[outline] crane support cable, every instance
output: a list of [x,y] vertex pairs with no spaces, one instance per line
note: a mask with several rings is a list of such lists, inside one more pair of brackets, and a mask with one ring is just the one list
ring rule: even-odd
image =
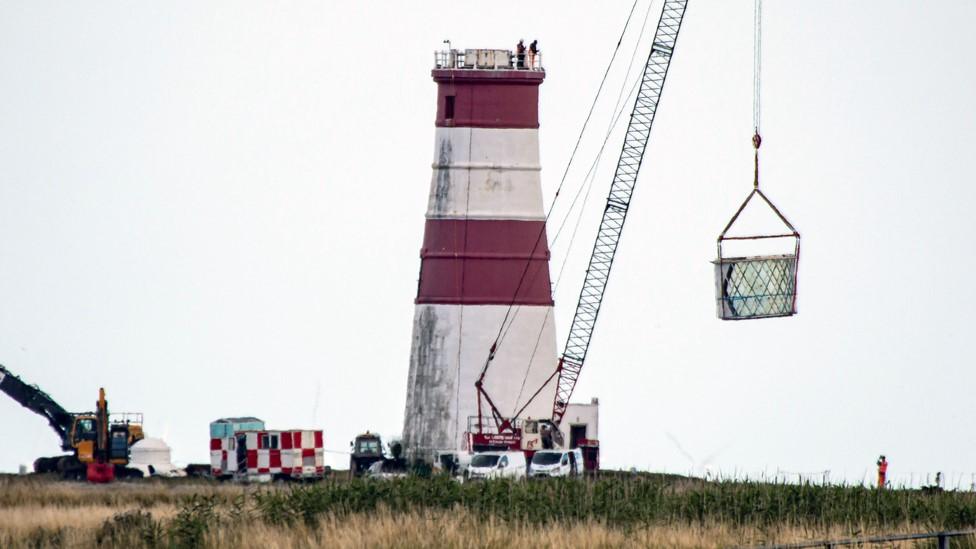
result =
[[[593,186],[597,171],[612,132],[623,115],[626,105],[621,105],[628,82],[625,78],[614,109],[615,114],[609,124],[603,141],[586,174],[583,179],[584,183],[578,188],[576,193],[552,240],[553,244],[557,240],[565,227],[581,195],[583,199],[578,211],[567,248],[567,253],[560,265],[557,276],[551,287],[554,293],[558,287],[565,272],[569,257],[568,252],[573,247]],[[539,326],[533,351],[527,361],[525,372],[519,392],[515,402],[515,410],[511,417],[519,417],[524,410],[555,376],[555,372],[547,378],[543,385],[520,407],[523,395],[530,371],[543,336],[546,324],[553,311],[550,307]],[[627,101],[635,93],[640,82],[640,76],[631,85],[626,97]],[[503,341],[514,321],[509,323],[502,338]],[[636,57],[638,40],[632,58]],[[625,75],[629,74],[631,65],[629,65]],[[643,25],[639,34],[643,34]],[[513,317],[518,315],[517,311]]]
[[591,257],[563,355],[557,368],[559,373],[553,407],[552,423],[559,425],[565,413],[587,354],[617,248],[643,159],[652,126],[688,0],[665,0],[661,15],[626,132],[624,141]]
[[494,403],[483,387],[483,381],[507,328],[513,321],[511,317],[513,309],[517,310],[515,303],[522,288],[531,263],[531,259],[534,255],[545,234],[545,228],[552,213],[589,123],[597,103],[601,95],[609,73],[615,61],[625,34],[630,25],[631,19],[639,0],[634,0],[620,35],[604,73],[570,157],[545,217],[545,222],[537,236],[531,252],[526,260],[521,276],[515,290],[512,295],[512,301],[508,306],[475,385],[478,395],[478,428],[482,427],[482,400],[486,401],[498,428],[502,427],[503,420]]

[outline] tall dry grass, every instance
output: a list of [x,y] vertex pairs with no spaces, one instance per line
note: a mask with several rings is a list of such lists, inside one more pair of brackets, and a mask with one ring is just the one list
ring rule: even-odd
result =
[[[618,528],[593,520],[539,524],[479,517],[462,509],[423,512],[393,513],[385,510],[370,514],[360,513],[340,517],[331,514],[310,525],[297,525],[284,529],[261,523],[248,524],[240,528],[223,528],[206,536],[207,547],[282,548],[296,547],[301,548],[333,547],[342,548],[510,548],[521,549],[583,547],[632,548],[655,547],[680,549],[729,547],[843,538],[852,535],[850,526],[813,529],[784,525],[764,528],[748,527],[737,528],[724,524],[709,524],[698,526],[662,524],[631,528]],[[897,528],[885,529],[884,534],[917,532],[910,523]],[[857,527],[853,529],[861,535],[876,535],[883,532],[874,529]]]
[[24,548],[69,547],[232,547],[458,547],[721,547],[843,538],[853,536],[927,531],[947,525],[966,525],[976,521],[973,493],[883,493],[855,487],[807,487],[614,478],[594,482],[486,483],[458,485],[446,479],[407,479],[395,482],[329,482],[305,487],[247,486],[188,480],[123,482],[97,486],[42,478],[0,478],[0,547]]
[[[495,518],[482,518],[462,509],[396,513],[385,510],[341,516],[326,515],[313,524],[273,525],[253,520],[219,523],[210,528],[198,543],[188,543],[162,536],[155,544],[140,544],[140,532],[133,530],[130,536],[98,540],[103,524],[115,515],[111,509],[97,506],[45,507],[39,517],[28,516],[37,509],[24,509],[24,514],[12,515],[13,520],[27,516],[25,523],[7,529],[8,520],[0,523],[0,546],[13,548],[74,547],[178,547],[270,549],[335,547],[340,548],[521,548],[609,547],[710,548],[763,544],[773,541],[784,543],[850,536],[849,528],[808,529],[785,525],[773,528],[737,528],[724,524],[710,524],[702,526],[674,525],[657,525],[627,529],[611,527],[599,521],[564,522],[560,521],[544,524],[507,521]],[[153,519],[173,519],[176,509],[159,507],[153,513]],[[910,523],[884,533],[916,531]],[[865,536],[881,532],[858,528]]]
[[195,495],[218,498],[223,501],[230,501],[244,493],[258,489],[241,485],[194,479],[146,479],[134,481],[121,481],[106,485],[89,484],[81,482],[65,482],[54,476],[42,475],[19,476],[11,475],[0,475],[0,510],[28,505],[65,507],[99,505],[117,508],[130,506],[150,508],[159,505],[177,505],[187,498]]

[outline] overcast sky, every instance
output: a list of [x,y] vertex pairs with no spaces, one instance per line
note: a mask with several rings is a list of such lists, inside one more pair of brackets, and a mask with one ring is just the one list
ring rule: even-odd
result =
[[[420,247],[432,158],[436,88],[429,75],[434,51],[450,38],[456,47],[512,48],[519,38],[539,40],[547,73],[540,100],[543,186],[550,199],[632,2],[546,2],[488,5],[482,2],[0,2],[0,363],[46,390],[70,410],[90,409],[102,385],[114,410],[145,412],[147,434],[166,438],[181,463],[208,460],[207,422],[228,415],[257,415],[273,427],[323,427],[327,448],[342,451],[362,429],[395,436],[401,431]],[[861,481],[880,452],[889,455],[892,477],[942,470],[970,482],[975,453],[971,311],[976,303],[972,250],[976,135],[975,2],[766,1],[763,76],[763,188],[804,235],[797,317],[725,324],[714,317],[714,239],[751,187],[752,0],[691,0],[591,351],[575,395],[600,398],[603,465],[683,472],[710,467],[728,473],[831,471],[832,477]],[[558,341],[564,342],[619,145],[617,131],[596,180],[573,248],[563,236],[553,246],[553,275],[569,259],[555,295]],[[0,471],[58,451],[56,437],[41,418],[0,397]],[[628,39],[564,193],[574,193],[597,149],[633,47]],[[641,0],[634,16],[638,25],[648,5]]]

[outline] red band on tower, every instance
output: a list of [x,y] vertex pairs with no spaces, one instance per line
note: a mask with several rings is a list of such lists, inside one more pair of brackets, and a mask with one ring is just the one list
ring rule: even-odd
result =
[[431,219],[426,221],[424,246],[421,252],[422,266],[416,303],[528,305],[553,305],[548,265],[549,256],[544,221]]
[[450,69],[435,69],[431,72],[438,85],[438,106],[435,126],[442,127],[510,128],[535,129],[539,127],[538,114],[538,89],[544,78],[545,73],[540,71],[481,71]]

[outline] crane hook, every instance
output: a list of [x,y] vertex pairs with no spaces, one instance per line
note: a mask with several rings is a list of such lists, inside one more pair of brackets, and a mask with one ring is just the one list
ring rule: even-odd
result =
[[759,166],[758,153],[762,140],[760,135],[757,130],[754,134],[752,138],[752,142],[755,150],[754,157],[754,189],[758,189],[759,181]]

